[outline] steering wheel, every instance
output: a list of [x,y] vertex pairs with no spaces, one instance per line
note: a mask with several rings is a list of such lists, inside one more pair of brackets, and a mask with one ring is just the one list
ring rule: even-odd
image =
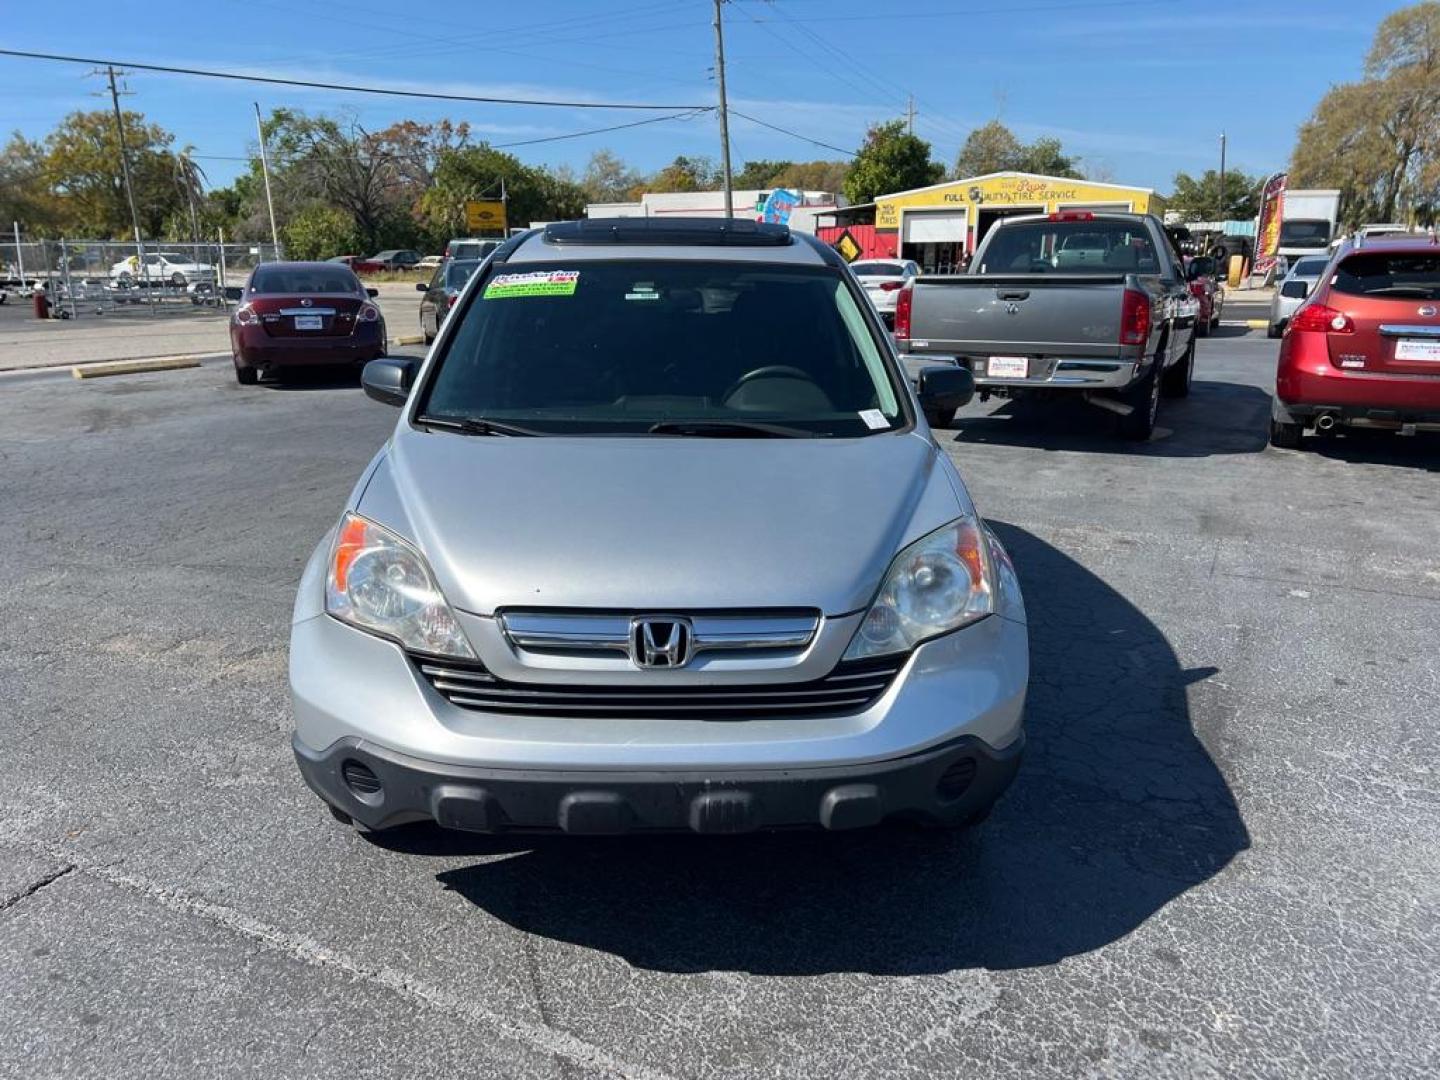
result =
[[791,378],[805,380],[813,385],[814,381],[808,373],[796,367],[788,365],[767,365],[749,371],[736,380],[725,392],[721,400],[727,400],[737,392],[744,385],[755,380],[767,378]]

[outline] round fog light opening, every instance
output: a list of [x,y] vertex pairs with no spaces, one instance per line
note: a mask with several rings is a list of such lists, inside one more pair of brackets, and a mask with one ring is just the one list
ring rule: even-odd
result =
[[367,765],[353,759],[347,759],[342,765],[342,777],[349,790],[358,798],[367,799],[372,798],[380,793],[382,786],[380,779]]
[[966,758],[949,766],[941,776],[936,787],[936,793],[939,799],[946,802],[952,802],[962,797],[971,785],[976,776],[977,768],[975,759]]

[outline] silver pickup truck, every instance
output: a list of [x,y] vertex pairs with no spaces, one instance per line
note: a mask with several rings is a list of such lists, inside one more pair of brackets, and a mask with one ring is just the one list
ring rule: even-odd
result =
[[[1182,259],[1153,215],[1075,211],[1003,219],[992,228],[975,254],[968,274],[918,277],[898,298],[895,337],[910,372],[949,361],[971,369],[981,401],[993,395],[1075,393],[1120,415],[1121,434],[1139,441],[1151,437],[1160,395],[1185,396],[1191,383],[1199,301],[1191,294]],[[954,414],[927,417],[932,427],[948,426]]]

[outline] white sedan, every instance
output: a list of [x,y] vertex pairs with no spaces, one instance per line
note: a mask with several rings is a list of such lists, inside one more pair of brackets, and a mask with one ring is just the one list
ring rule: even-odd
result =
[[168,284],[183,288],[201,284],[214,284],[217,279],[215,268],[209,265],[198,263],[181,254],[161,252],[152,252],[145,255],[142,274],[137,256],[131,256],[113,265],[110,271],[111,280],[121,284],[141,283],[150,284]]
[[888,326],[893,326],[893,319],[899,292],[907,282],[918,276],[920,271],[918,265],[910,260],[860,260],[850,264],[850,268],[859,280],[869,298]]

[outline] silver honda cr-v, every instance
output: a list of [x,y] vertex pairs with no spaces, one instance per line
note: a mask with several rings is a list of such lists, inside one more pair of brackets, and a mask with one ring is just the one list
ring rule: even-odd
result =
[[290,660],[296,755],[305,780],[339,817],[373,829],[422,819],[465,830],[549,829],[582,834],[664,829],[724,832],[787,826],[861,827],[895,816],[952,826],[980,821],[1017,771],[1028,670],[1026,615],[1012,566],[922,416],[962,405],[974,388],[964,368],[928,368],[909,385],[873,308],[836,253],[809,237],[755,222],[628,220],[561,223],[508,240],[473,276],[426,361],[373,360],[362,379],[368,395],[401,407],[400,419],[306,567],[294,611]]

